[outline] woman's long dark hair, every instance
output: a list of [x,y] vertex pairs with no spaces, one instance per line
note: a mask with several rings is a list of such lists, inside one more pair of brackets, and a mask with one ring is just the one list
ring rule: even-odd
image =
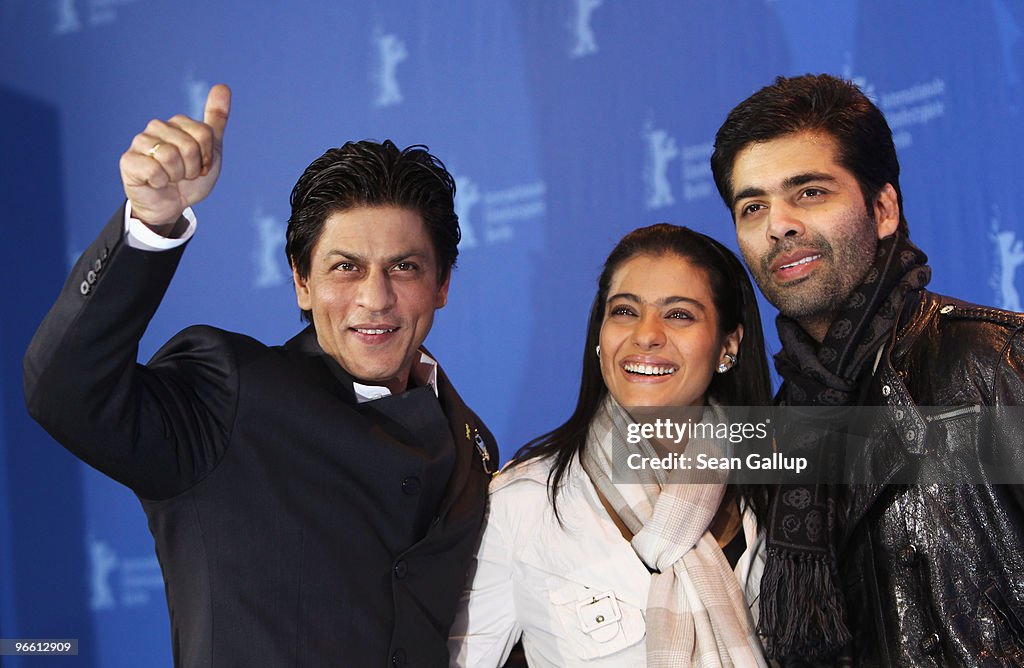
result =
[[[590,311],[583,354],[581,383],[575,411],[564,424],[524,445],[514,456],[517,462],[548,458],[554,459],[548,481],[549,494],[557,515],[557,495],[571,460],[584,448],[590,425],[607,391],[595,350],[599,342],[611,279],[617,269],[628,260],[640,255],[653,256],[675,255],[702,269],[707,277],[718,319],[719,330],[722,335],[730,333],[740,325],[744,328],[735,366],[727,372],[714,375],[707,392],[709,397],[726,406],[766,406],[771,400],[770,380],[759,311],[752,284],[744,267],[734,253],[710,237],[685,227],[661,223],[632,231],[619,242],[607,258],[598,281],[598,289]],[[767,490],[762,486],[740,486],[740,493],[760,516],[767,505]]]

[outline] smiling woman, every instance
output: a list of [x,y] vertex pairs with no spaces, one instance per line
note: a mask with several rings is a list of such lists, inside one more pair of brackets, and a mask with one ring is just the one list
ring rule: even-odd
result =
[[624,466],[612,467],[611,448],[650,452],[654,445],[629,436],[636,425],[630,413],[648,407],[686,407],[710,415],[713,405],[759,406],[769,403],[770,389],[759,315],[752,286],[740,261],[720,243],[687,228],[662,224],[636,230],[621,240],[606,261],[590,313],[579,397],[574,413],[565,424],[527,444],[491,485],[491,507],[477,561],[449,642],[453,666],[500,666],[520,636],[530,666],[622,666],[671,665],[765,665],[753,625],[763,557],[755,510],[764,506],[764,489],[732,489],[723,484],[639,483],[647,481]]
[[635,256],[624,262],[613,274],[600,333],[602,355],[600,361],[603,380],[616,401],[627,407],[670,406],[704,406],[707,389],[719,364],[729,364],[726,354],[735,359],[743,336],[743,324],[738,324],[730,331],[721,331],[706,272],[683,257],[674,254],[644,255]]

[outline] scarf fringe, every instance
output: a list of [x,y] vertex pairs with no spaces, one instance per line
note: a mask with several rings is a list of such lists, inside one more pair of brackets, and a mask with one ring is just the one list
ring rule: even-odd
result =
[[824,555],[820,557],[769,548],[769,555],[761,583],[761,610],[758,628],[768,655],[779,660],[793,656],[811,660],[829,657],[850,642],[851,634],[845,622],[844,606],[828,559]]

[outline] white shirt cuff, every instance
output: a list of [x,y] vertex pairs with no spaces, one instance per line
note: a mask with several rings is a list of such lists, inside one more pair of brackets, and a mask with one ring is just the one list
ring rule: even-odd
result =
[[168,238],[158,234],[145,225],[138,219],[131,217],[131,202],[126,200],[125,209],[125,238],[129,246],[136,249],[148,251],[163,251],[179,247],[190,239],[195,232],[197,225],[197,220],[191,207],[185,209],[182,214],[189,224],[187,229],[179,237]]

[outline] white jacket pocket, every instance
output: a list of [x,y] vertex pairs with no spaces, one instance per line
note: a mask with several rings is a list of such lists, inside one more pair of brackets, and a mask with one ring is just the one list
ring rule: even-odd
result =
[[594,588],[556,576],[550,576],[546,582],[552,607],[555,612],[554,616],[563,627],[564,636],[582,659],[592,659],[606,657],[641,642],[645,635],[645,624],[642,610],[619,599],[613,591]]

